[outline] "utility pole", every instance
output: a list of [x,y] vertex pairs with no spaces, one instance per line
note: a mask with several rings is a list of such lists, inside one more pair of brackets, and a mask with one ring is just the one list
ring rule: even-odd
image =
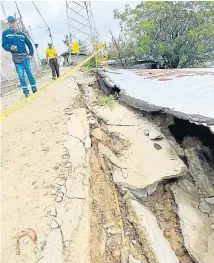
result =
[[[66,8],[67,22],[67,27],[68,41],[68,49],[70,61],[71,64],[71,55],[72,45],[71,47],[72,43],[72,34],[70,32],[69,27],[69,23],[68,8],[68,3],[66,0]],[[70,38],[71,35],[71,40]]]
[[41,72],[42,71],[42,67],[41,62],[38,51],[37,49],[34,41],[33,38],[31,27],[29,25],[29,30],[31,39],[36,49],[35,51],[37,56],[40,68]]
[[112,37],[112,39],[116,48],[118,52],[119,58],[122,66],[124,69],[124,64],[122,60],[120,52],[120,48],[115,39],[110,29],[109,31]]

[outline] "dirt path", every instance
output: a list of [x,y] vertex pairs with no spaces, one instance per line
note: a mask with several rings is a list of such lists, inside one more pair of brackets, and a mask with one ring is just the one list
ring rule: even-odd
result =
[[[8,109],[10,107],[16,103],[17,103],[23,99],[24,98],[24,94],[23,96],[21,89],[16,89],[4,95],[1,99],[2,103],[1,102],[2,108],[1,110],[4,111]],[[37,79],[37,86],[39,90],[41,88],[50,82],[52,77],[51,74],[51,72],[46,72],[42,77]],[[67,67],[61,67],[60,69],[60,73],[62,74],[68,70],[70,69]],[[30,91],[31,93],[31,90]]]
[[[59,171],[59,162],[63,161],[62,157],[65,152],[62,142],[66,140],[66,129],[64,117],[64,109],[69,105],[69,101],[74,98],[78,89],[72,78],[68,78],[59,83],[43,94],[30,104],[26,105],[3,121],[2,126],[2,225],[2,263],[21,262],[35,262],[35,254],[33,242],[25,238],[25,244],[21,243],[21,256],[15,255],[15,246],[18,235],[27,228],[31,228],[36,231],[38,238],[38,244],[42,244],[46,238],[51,220],[47,215],[47,208],[54,200],[51,190],[56,181]],[[16,100],[22,95],[16,94]]]

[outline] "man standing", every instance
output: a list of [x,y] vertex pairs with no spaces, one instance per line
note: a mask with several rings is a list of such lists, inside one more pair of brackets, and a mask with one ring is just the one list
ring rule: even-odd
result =
[[[25,79],[25,71],[27,75],[29,80],[31,86],[32,91],[34,94],[37,90],[36,83],[36,81],[32,73],[31,65],[30,60],[32,60],[34,52],[33,47],[30,41],[26,35],[22,32],[19,31],[17,27],[16,18],[12,16],[8,16],[9,29],[4,30],[2,34],[2,46],[6,51],[11,52],[13,61],[20,80],[20,84],[25,95],[27,97],[29,96],[29,92],[27,83]],[[29,50],[29,55],[26,49],[26,44]]]
[[60,76],[59,69],[58,58],[57,51],[53,46],[52,48],[52,43],[48,43],[48,49],[47,47],[46,52],[47,64],[48,62],[50,66],[52,71],[52,79],[56,79],[56,75],[58,77]]

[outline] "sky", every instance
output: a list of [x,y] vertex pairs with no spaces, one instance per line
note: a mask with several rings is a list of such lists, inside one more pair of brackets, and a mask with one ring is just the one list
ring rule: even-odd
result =
[[[113,10],[117,9],[121,12],[125,10],[125,5],[128,4],[133,7],[140,3],[140,1],[91,1],[91,5],[96,27],[101,41],[111,41],[111,36],[109,30],[110,29],[116,38],[119,33],[119,25],[118,21],[113,19]],[[65,1],[35,1],[35,3],[51,30],[52,35],[54,44],[57,50],[59,55],[68,50],[62,41],[64,37],[67,32],[67,21],[66,14]],[[41,58],[45,57],[45,50],[49,41],[50,41],[48,33],[44,23],[33,5],[32,1],[17,1],[18,6],[22,15],[24,23],[27,29],[31,28],[31,34],[33,38],[34,42],[39,44],[38,49],[40,57]],[[7,16],[12,15],[17,11],[16,6],[14,1],[3,1],[3,5]]]

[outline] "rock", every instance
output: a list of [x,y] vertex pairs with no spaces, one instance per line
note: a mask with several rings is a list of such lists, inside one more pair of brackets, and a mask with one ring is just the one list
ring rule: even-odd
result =
[[175,254],[171,248],[169,242],[165,238],[162,231],[159,227],[156,219],[154,215],[148,208],[133,200],[131,200],[127,203],[128,213],[134,227],[138,233],[139,241],[144,244],[144,250],[147,251],[147,256],[151,262],[160,263],[179,263],[179,262]]
[[206,197],[213,196],[214,196],[214,186],[210,183],[210,178],[214,176],[213,172],[206,159],[199,149],[191,148],[185,150],[185,153],[189,167],[189,169],[188,169],[190,173],[193,178],[195,184],[202,192]]
[[102,132],[101,128],[97,128],[93,130],[92,133],[93,137],[94,137],[98,140],[102,141],[103,137],[103,130]]
[[51,192],[52,195],[56,195],[57,192],[56,189],[52,189]]
[[96,120],[92,119],[91,119],[87,121],[89,122],[88,123],[92,125],[96,124]]
[[112,235],[121,234],[121,229],[115,228],[108,228],[107,231],[108,234]]
[[212,211],[212,210],[208,203],[204,200],[199,203],[199,208],[202,213],[207,214],[209,215]]
[[163,135],[158,131],[153,128],[153,130],[152,128],[149,132],[149,139],[152,140],[156,140],[164,138],[163,137]]
[[90,149],[91,147],[91,138],[89,137],[88,136],[84,142],[84,145],[85,149]]
[[205,199],[207,203],[212,204],[214,204],[214,197],[209,197]]
[[154,144],[154,148],[157,150],[161,150],[162,148],[159,144],[155,143]]
[[104,227],[102,228],[107,229],[113,227],[115,225],[112,223],[108,223],[102,226]]
[[133,195],[139,198],[147,198],[147,192],[145,188],[143,189],[139,189],[141,188],[137,189],[130,190]]
[[67,162],[65,166],[65,168],[70,168],[72,166],[70,162]]
[[113,164],[122,169],[123,168],[125,168],[125,164],[124,166],[121,162],[110,149],[103,145],[104,144],[99,143],[98,146],[100,153],[106,156]]
[[212,224],[211,227],[212,230],[214,230],[214,224]]
[[157,188],[158,183],[153,183],[155,184],[146,187],[142,189],[141,188],[131,189],[126,189],[125,187],[121,187],[121,193],[126,193],[131,192],[124,198],[128,197],[126,198],[136,199],[131,196],[132,195],[134,195],[134,197],[141,198],[146,198],[155,192]]
[[112,252],[112,256],[115,258],[116,262],[120,262],[120,258],[121,254],[120,250],[115,250],[113,251]]
[[133,194],[129,191],[127,191],[125,195],[122,197],[122,201],[125,202],[126,202],[126,200],[130,199],[134,199],[135,201],[135,198]]
[[184,149],[188,149],[192,148],[195,149],[202,144],[199,139],[195,137],[185,136],[182,142],[182,146]]
[[144,133],[145,136],[149,136],[149,131],[147,130],[145,130]]
[[51,229],[54,230],[52,229],[57,229],[59,226],[57,222],[55,222],[57,221],[53,219],[51,223]]
[[146,187],[146,191],[148,196],[152,195],[156,190],[158,185],[158,183],[155,183]]
[[62,202],[63,198],[59,196],[57,196],[55,200],[55,201],[59,203]]
[[130,254],[129,256],[129,260],[128,263],[143,263],[141,261],[137,260]]
[[132,244],[135,245],[137,245],[137,241],[136,240],[132,240]]
[[[200,263],[211,263],[208,259],[210,255],[207,250],[208,246],[208,241],[211,234],[211,220],[209,217],[205,217],[201,211],[197,209],[200,199],[196,186],[186,180],[182,180],[176,183],[171,186],[172,193],[173,192],[178,209],[178,214],[180,221],[180,225],[182,233],[184,239],[184,243],[185,247],[190,255],[194,260],[195,262]],[[214,250],[214,245],[211,249]]]
[[175,252],[176,256],[181,257],[185,256],[184,255],[184,250],[180,248],[176,248]]
[[65,184],[66,180],[60,180],[56,183],[60,186],[63,186]]
[[28,239],[24,239],[23,242],[24,244],[28,244],[30,240],[27,238]]

